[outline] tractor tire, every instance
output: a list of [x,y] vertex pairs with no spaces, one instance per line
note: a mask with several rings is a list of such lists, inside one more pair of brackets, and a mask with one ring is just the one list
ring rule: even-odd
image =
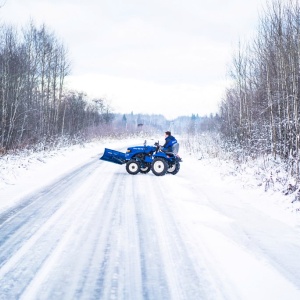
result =
[[140,173],[145,174],[147,174],[151,169],[151,165],[147,165],[145,166],[140,166]]
[[140,169],[140,165],[138,161],[134,160],[129,160],[126,164],[126,170],[129,174],[133,175],[137,175],[135,174],[139,173]]
[[164,176],[167,172],[168,168],[168,164],[164,158],[155,158],[152,163],[152,164],[151,168],[154,175],[159,176]]
[[178,173],[180,169],[180,163],[178,162],[176,162],[172,167],[168,168],[167,173],[174,175]]

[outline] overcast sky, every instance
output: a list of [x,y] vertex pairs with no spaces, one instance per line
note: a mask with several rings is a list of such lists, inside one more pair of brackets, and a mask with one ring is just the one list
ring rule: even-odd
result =
[[239,39],[244,39],[252,35],[258,23],[258,15],[265,4],[265,0],[146,0],[25,0],[0,0],[6,4],[0,9],[0,21],[22,27],[31,19],[38,25],[43,23],[57,35],[68,49],[72,65],[72,73],[68,80],[68,86],[79,91],[84,91],[91,97],[99,97],[106,98],[114,108],[115,112],[126,113],[161,113],[170,119],[182,115],[198,114],[203,115],[217,112],[219,102],[224,94],[225,87],[228,83],[227,70]]

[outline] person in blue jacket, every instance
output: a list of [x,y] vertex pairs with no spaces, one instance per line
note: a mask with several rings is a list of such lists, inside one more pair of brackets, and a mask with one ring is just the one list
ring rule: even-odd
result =
[[167,152],[172,152],[172,146],[177,143],[177,141],[174,136],[172,136],[170,131],[166,131],[165,134],[165,144],[163,146],[162,151]]

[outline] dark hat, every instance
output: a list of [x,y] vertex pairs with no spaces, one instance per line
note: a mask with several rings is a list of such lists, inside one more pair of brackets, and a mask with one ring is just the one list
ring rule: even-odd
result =
[[165,134],[170,136],[171,134],[171,132],[170,131],[166,131]]

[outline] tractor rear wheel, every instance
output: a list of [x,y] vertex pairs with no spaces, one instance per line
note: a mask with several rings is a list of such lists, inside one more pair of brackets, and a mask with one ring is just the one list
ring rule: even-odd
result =
[[168,164],[164,158],[155,158],[152,163],[152,167],[151,168],[153,173],[157,176],[161,176],[165,175],[168,169]]
[[174,175],[178,173],[180,169],[180,164],[181,163],[177,162],[176,163],[172,165],[172,166],[168,168],[167,172],[170,174],[173,174]]

